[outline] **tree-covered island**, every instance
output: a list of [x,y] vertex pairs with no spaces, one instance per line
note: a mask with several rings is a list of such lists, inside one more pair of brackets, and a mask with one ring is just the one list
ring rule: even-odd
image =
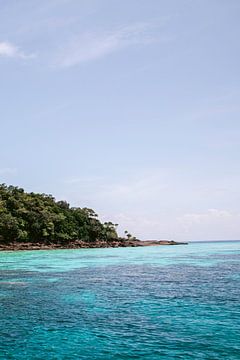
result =
[[22,188],[0,184],[0,250],[31,249],[60,248],[103,247],[118,247],[166,244],[167,245],[178,244],[172,241],[160,241],[143,242],[136,239],[126,232],[126,238],[119,237],[117,233],[117,225],[110,222],[102,222],[98,219],[98,215],[91,209],[85,208],[72,207],[65,201],[56,201],[52,195],[25,192]]

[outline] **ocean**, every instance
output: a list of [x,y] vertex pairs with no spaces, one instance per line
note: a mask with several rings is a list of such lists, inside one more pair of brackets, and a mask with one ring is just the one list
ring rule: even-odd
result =
[[0,359],[35,360],[109,359],[124,360],[143,359],[150,360],[161,359],[168,360],[173,359],[240,360],[240,242],[205,242],[179,246],[163,246],[131,248],[62,250],[38,251],[0,252]]

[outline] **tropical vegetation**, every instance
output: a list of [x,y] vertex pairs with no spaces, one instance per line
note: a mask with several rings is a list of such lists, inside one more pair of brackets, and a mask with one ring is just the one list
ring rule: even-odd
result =
[[25,192],[22,188],[14,186],[8,186],[4,184],[0,184],[0,243],[21,242],[32,242],[56,243],[64,244],[76,240],[81,240],[85,242],[107,241],[108,242],[118,239],[118,235],[116,229],[118,225],[111,222],[102,223],[98,218],[98,216],[92,209],[86,208],[72,207],[65,201],[58,201],[51,195],[29,192]]

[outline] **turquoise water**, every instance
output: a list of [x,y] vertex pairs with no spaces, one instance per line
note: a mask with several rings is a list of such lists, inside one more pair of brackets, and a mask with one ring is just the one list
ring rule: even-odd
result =
[[163,359],[205,359],[214,360],[222,359],[231,360],[240,359],[240,242],[221,242],[216,243],[198,243],[182,246],[106,249],[5,252],[0,252],[0,359],[37,360],[106,359],[144,359],[148,360]]

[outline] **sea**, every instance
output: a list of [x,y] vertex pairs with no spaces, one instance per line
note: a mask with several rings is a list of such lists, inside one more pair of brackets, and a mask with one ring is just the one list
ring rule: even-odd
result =
[[240,241],[225,242],[193,242],[188,245],[174,246],[160,246],[133,248],[120,248],[0,252],[0,359],[33,360],[71,360],[75,359],[120,360],[145,359],[143,360],[172,359],[240,360]]

